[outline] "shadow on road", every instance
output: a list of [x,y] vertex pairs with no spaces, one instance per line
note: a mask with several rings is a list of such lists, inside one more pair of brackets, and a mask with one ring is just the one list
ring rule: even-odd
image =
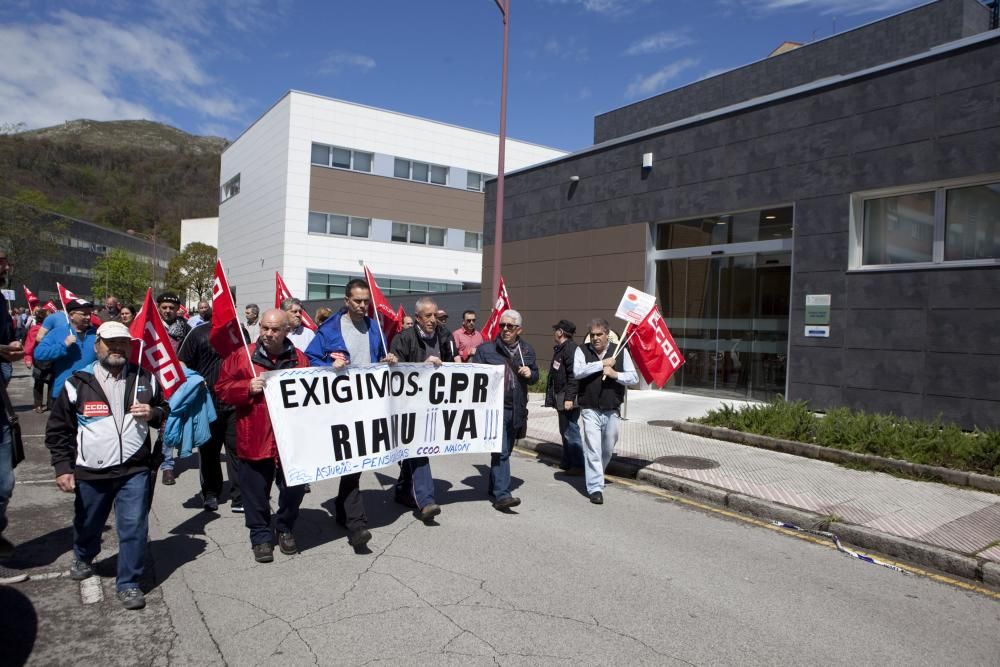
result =
[[20,570],[50,565],[56,561],[59,557],[72,549],[73,535],[73,526],[65,526],[17,545],[14,558],[6,564]]
[[38,616],[30,599],[18,590],[8,586],[0,586],[0,647],[2,647],[1,664],[19,667],[25,664],[33,651],[38,631]]

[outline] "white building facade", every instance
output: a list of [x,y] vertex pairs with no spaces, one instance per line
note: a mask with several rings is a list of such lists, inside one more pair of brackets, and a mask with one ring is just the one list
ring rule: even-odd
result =
[[[369,264],[387,296],[458,290],[480,284],[482,267],[483,186],[496,170],[498,143],[496,135],[291,90],[240,136],[221,156],[218,250],[239,307],[250,302],[269,304],[273,301],[275,271],[280,272],[293,294],[302,299],[339,299],[349,278],[362,276],[362,263]],[[562,151],[507,139],[506,168],[512,170],[565,155]]]
[[181,252],[190,244],[196,242],[202,243],[217,248],[218,246],[218,237],[219,217],[214,217],[210,218],[181,219],[180,250]]

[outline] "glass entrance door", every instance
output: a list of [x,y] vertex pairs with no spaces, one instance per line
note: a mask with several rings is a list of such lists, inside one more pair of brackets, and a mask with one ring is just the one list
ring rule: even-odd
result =
[[671,379],[668,388],[695,393],[708,393],[718,396],[767,400],[785,392],[791,276],[791,252],[783,251],[719,257],[691,257],[656,261],[658,298],[664,317],[687,362]]

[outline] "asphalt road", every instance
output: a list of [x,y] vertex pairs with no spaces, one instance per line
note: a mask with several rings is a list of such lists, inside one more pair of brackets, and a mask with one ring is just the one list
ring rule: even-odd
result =
[[[102,562],[104,601],[83,605],[79,585],[62,576],[3,587],[4,601],[22,593],[29,599],[28,612],[0,605],[0,627],[24,626],[17,636],[29,638],[32,613],[38,618],[31,664],[213,665],[297,664],[619,664],[700,665],[813,664],[1000,665],[1000,603],[990,597],[850,559],[831,549],[667,501],[620,483],[608,487],[605,506],[592,506],[581,491],[583,479],[554,476],[555,468],[524,455],[512,461],[523,504],[512,514],[497,513],[485,500],[485,465],[475,456],[434,458],[433,464],[443,511],[436,525],[426,526],[391,500],[392,470],[362,478],[374,539],[361,554],[351,549],[330,515],[337,481],[314,483],[296,530],[302,553],[289,557],[276,552],[274,564],[255,564],[242,519],[223,505],[218,515],[199,510],[197,469],[183,470],[175,487],[157,487],[151,520],[148,607],[139,613],[122,611],[113,595],[113,557]],[[12,503],[10,538],[22,544],[16,563],[39,575],[64,571],[69,561],[71,498],[56,491],[39,437],[32,437]],[[14,380],[14,403],[27,403],[26,380]],[[40,433],[41,419],[26,415],[27,433]],[[113,529],[105,534],[108,557],[114,554]]]

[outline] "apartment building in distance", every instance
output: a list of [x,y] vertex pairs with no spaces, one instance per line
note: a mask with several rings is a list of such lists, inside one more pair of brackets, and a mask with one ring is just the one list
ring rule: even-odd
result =
[[[361,276],[363,263],[369,263],[387,297],[478,288],[481,277],[485,182],[497,169],[498,136],[395,112],[290,90],[227,148],[221,157],[218,251],[239,306],[252,302],[267,304],[273,300],[275,271],[280,272],[292,293],[304,300],[339,299],[349,278]],[[507,138],[506,168],[516,169],[563,156],[565,152]]]

